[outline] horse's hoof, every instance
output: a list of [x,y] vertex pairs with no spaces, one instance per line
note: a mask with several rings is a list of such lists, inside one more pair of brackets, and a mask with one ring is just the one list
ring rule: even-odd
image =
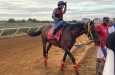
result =
[[47,67],[47,64],[45,64],[45,67]]
[[60,65],[60,66],[59,70],[61,71],[65,70],[62,68],[65,66]]
[[77,65],[73,65],[73,68],[75,72],[79,72]]
[[47,67],[47,61],[45,59],[44,62],[45,67]]
[[77,65],[75,63],[73,66],[74,72],[75,70],[76,75],[79,75],[79,71]]
[[79,72],[76,72],[76,75],[79,75]]
[[63,68],[60,68],[60,71],[64,71]]
[[61,62],[60,69],[60,71],[63,71],[64,66],[64,62]]
[[45,67],[47,67],[47,63],[45,63]]

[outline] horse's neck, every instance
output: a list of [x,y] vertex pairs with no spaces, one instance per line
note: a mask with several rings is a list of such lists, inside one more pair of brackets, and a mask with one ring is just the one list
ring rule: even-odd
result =
[[74,38],[77,38],[78,37],[84,33],[85,33],[84,24],[83,23],[79,23],[77,24],[71,25],[70,29],[71,27],[71,33]]

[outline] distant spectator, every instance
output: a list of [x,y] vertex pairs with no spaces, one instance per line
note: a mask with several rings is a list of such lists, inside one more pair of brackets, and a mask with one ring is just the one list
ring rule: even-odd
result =
[[115,31],[115,20],[113,18],[108,26],[109,28],[109,33],[111,33]]

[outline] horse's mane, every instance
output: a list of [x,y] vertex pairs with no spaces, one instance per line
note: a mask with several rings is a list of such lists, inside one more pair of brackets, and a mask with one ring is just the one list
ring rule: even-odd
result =
[[70,24],[70,29],[79,28],[80,28],[85,24],[81,22],[79,23]]

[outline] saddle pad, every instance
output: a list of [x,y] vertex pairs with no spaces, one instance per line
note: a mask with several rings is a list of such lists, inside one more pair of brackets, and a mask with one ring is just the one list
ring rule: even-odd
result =
[[52,40],[56,39],[58,42],[60,39],[60,37],[62,29],[61,27],[56,33],[54,37],[53,32],[53,28],[52,26],[50,30],[49,30],[47,38],[50,40]]

